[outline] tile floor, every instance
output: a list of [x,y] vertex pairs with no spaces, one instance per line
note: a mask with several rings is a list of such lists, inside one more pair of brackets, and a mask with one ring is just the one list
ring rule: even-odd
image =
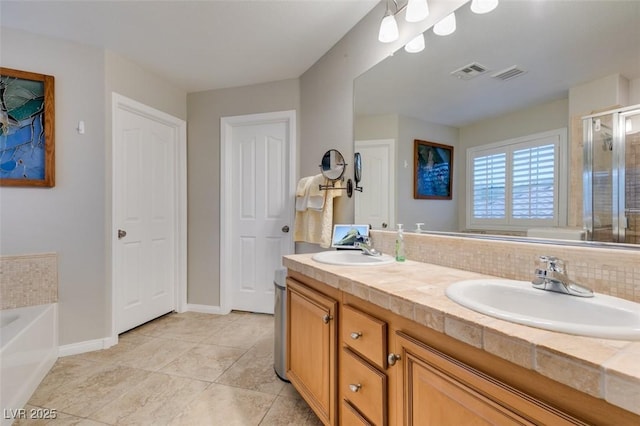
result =
[[224,316],[188,312],[181,314],[169,314],[121,335],[117,346],[104,350],[60,358],[32,396],[26,409],[41,407],[57,410],[57,419],[52,421],[18,420],[14,425],[37,424],[80,425],[240,425],[244,426],[261,425],[321,425],[321,423],[291,385],[285,383],[278,379],[273,370],[273,316],[235,312]]

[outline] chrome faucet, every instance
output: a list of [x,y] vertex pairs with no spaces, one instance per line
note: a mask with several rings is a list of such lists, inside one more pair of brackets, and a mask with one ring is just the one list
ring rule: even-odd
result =
[[549,256],[540,256],[538,260],[538,264],[535,270],[535,277],[532,281],[533,287],[538,289],[556,292],[581,297],[593,297],[594,293],[591,289],[572,282],[565,273],[565,262],[557,257]]
[[361,249],[363,254],[371,256],[380,256],[383,254],[382,253],[374,248],[373,247],[371,243],[371,239],[369,237],[365,237],[360,241],[356,241],[355,246],[357,248]]

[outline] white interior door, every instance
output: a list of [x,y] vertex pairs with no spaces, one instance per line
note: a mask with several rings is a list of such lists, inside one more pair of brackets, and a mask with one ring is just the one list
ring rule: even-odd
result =
[[221,286],[226,294],[227,310],[232,309],[273,314],[274,302],[273,272],[282,266],[282,256],[293,252],[292,230],[293,226],[293,184],[295,116],[290,112],[222,118],[223,144],[226,153],[223,168],[223,203],[226,213],[222,219],[223,246],[221,250]]
[[373,229],[395,229],[395,140],[389,139],[387,140],[368,140],[355,142],[355,152],[360,152],[362,163],[362,179],[360,185],[364,188],[363,192],[357,192],[355,198],[355,222],[359,224],[370,224]]
[[180,205],[178,186],[180,181],[178,171],[179,145],[180,141],[179,128],[159,117],[154,117],[155,110],[149,109],[144,111],[121,107],[114,108],[114,189],[114,267],[114,327],[118,334],[176,309],[176,296],[179,279],[180,242],[178,221],[180,213],[176,206]]

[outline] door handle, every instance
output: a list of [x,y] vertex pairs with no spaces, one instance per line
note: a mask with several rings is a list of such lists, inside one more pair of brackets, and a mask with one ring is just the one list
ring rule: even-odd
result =
[[118,239],[122,239],[122,238],[126,237],[127,234],[125,230],[119,229],[118,229],[117,233]]
[[286,225],[281,228],[281,229],[283,233],[288,233],[290,229],[288,225]]

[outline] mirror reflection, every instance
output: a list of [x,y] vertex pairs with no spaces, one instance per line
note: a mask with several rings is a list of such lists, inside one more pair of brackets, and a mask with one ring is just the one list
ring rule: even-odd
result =
[[[424,230],[526,236],[529,229],[560,227],[568,233],[562,238],[579,239],[583,237],[583,140],[582,117],[599,112],[640,103],[640,1],[554,1],[524,0],[502,3],[491,13],[480,15],[471,13],[468,2],[456,11],[457,31],[444,37],[425,31],[426,49],[419,53],[397,52],[356,79],[354,90],[354,119],[355,151],[361,152],[368,168],[371,160],[377,165],[375,181],[388,182],[389,189],[379,196],[390,205],[389,212],[368,222],[380,230],[383,223],[403,223],[410,230],[422,222]],[[550,219],[495,220],[490,215],[483,221],[470,220],[475,190],[471,183],[476,170],[469,158],[486,158],[494,148],[518,142],[526,146],[551,134],[555,138],[554,209]],[[456,152],[452,200],[420,200],[413,197],[414,166],[413,143],[416,138],[454,146]],[[385,201],[367,199],[358,204],[367,206],[383,205]],[[377,155],[381,145],[387,146],[391,156]],[[542,210],[533,196],[528,202],[529,208]],[[514,209],[515,201],[503,198],[506,210]],[[366,217],[368,211],[356,211],[356,218]],[[358,197],[375,197],[368,191]],[[493,207],[493,201],[487,199],[486,204]],[[389,164],[384,162],[395,155]]]
[[354,178],[356,185],[356,187],[361,180],[362,166],[361,156],[359,152],[354,153]]
[[343,155],[339,151],[334,149],[329,149],[324,155],[322,159],[320,167],[322,175],[326,178],[333,181],[341,179],[345,171],[346,166]]

